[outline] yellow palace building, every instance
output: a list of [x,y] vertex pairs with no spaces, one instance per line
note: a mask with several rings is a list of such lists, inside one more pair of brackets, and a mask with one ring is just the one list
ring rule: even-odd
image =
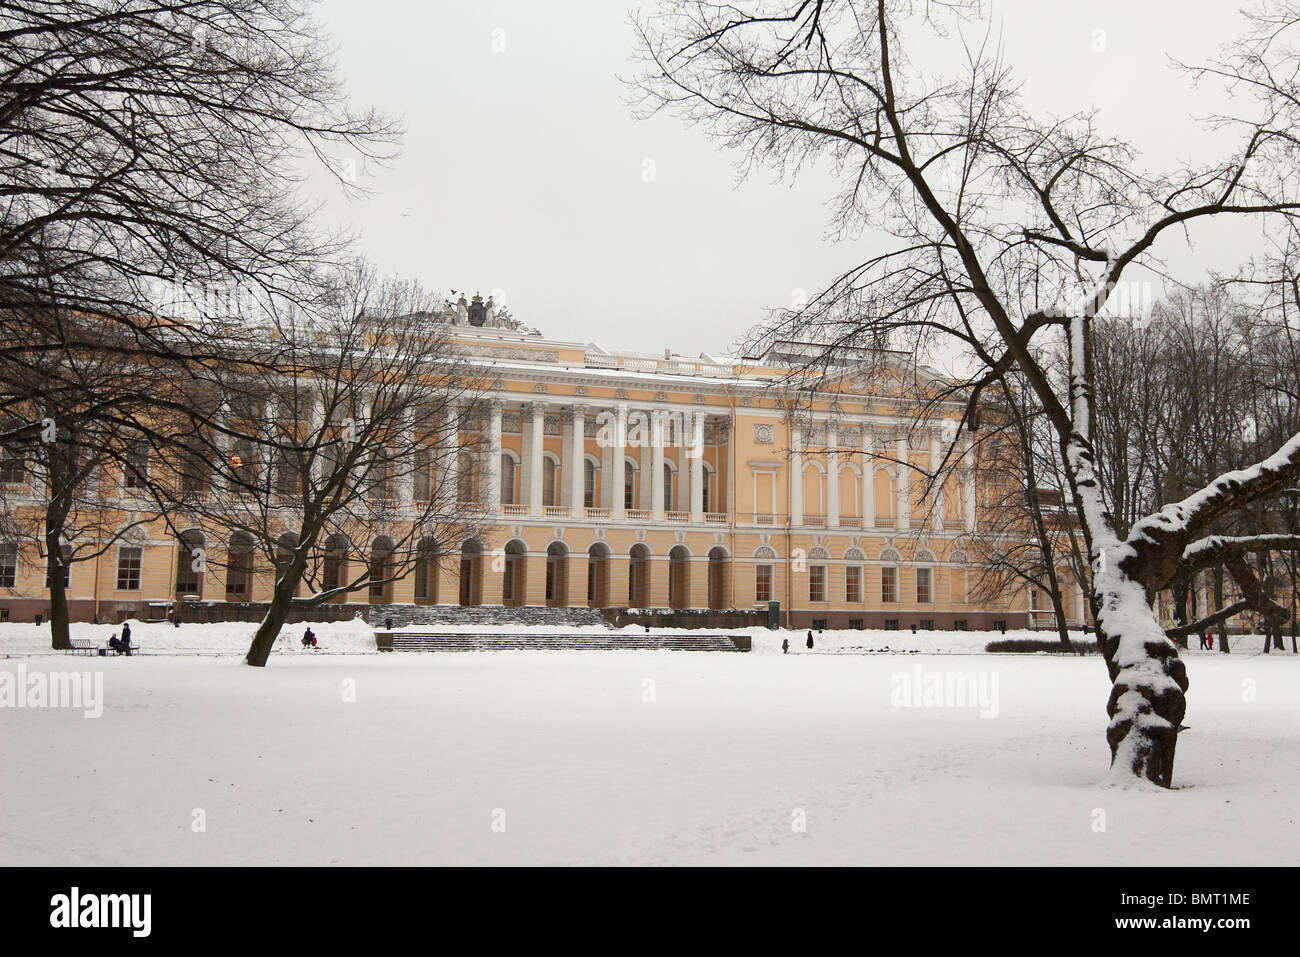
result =
[[[973,538],[980,534],[982,499],[977,445],[964,432],[944,484],[924,493],[955,432],[962,408],[958,401],[927,406],[927,420],[917,423],[912,384],[921,377],[905,355],[861,356],[801,387],[798,414],[790,412],[789,376],[807,360],[808,344],[777,342],[761,356],[739,357],[634,354],[505,328],[457,321],[443,330],[484,373],[475,434],[463,435],[454,480],[463,509],[475,513],[480,527],[457,556],[418,565],[412,575],[350,597],[374,622],[393,615],[404,621],[454,618],[463,605],[658,610],[663,623],[720,624],[765,621],[771,602],[779,602],[780,624],[798,628],[990,629],[1028,624],[1028,601],[974,602]],[[269,598],[273,575],[231,562],[200,577],[188,572],[188,545],[149,522],[90,562],[75,562],[67,578],[73,620],[163,617],[174,604],[195,618],[261,617],[256,606]],[[20,562],[12,545],[0,547],[0,616],[21,621],[49,611],[41,568]],[[398,516],[422,493],[406,480],[394,488]]]

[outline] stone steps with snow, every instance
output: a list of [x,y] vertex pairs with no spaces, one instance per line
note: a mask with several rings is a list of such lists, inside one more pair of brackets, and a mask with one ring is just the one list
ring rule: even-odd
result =
[[[453,652],[523,650],[580,650],[603,651],[632,650],[679,650],[725,652],[748,651],[726,635],[610,635],[541,633],[537,634],[395,633],[391,635],[391,650],[407,652]],[[388,634],[380,631],[376,636],[381,650],[385,645]]]

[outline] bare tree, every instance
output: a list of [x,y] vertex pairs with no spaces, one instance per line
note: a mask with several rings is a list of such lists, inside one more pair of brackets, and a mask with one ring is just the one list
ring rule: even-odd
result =
[[[1170,786],[1188,682],[1184,663],[1150,608],[1154,596],[1204,544],[1199,538],[1210,523],[1293,484],[1300,467],[1300,434],[1258,463],[1231,471],[1121,529],[1105,498],[1096,434],[1097,382],[1092,331],[1095,319],[1130,273],[1155,265],[1156,243],[1227,218],[1251,216],[1276,233],[1300,212],[1300,92],[1290,68],[1300,13],[1296,2],[1276,5],[1286,15],[1248,18],[1243,38],[1202,74],[1239,85],[1242,116],[1220,120],[1241,132],[1232,155],[1166,173],[1143,170],[1129,144],[1101,135],[1091,114],[1045,121],[1022,105],[1012,74],[988,38],[966,40],[976,3],[914,4],[897,0],[793,0],[720,6],[695,0],[676,0],[664,12],[635,21],[646,66],[639,83],[647,112],[666,108],[703,127],[743,154],[747,165],[766,163],[791,171],[822,160],[842,174],[835,223],[842,237],[869,228],[894,244],[849,270],[805,307],[779,317],[769,332],[786,336],[794,326],[831,344],[887,340],[919,354],[958,353],[971,369],[967,426],[986,391],[1017,368],[1055,434],[1091,567],[1091,604],[1112,686],[1107,704],[1112,783]],[[1066,360],[1066,389],[1058,388],[1040,355],[1056,350]],[[942,50],[942,64],[925,61],[926,50]]]
[[452,547],[473,533],[479,511],[458,493],[458,466],[469,457],[459,434],[470,433],[481,383],[474,370],[446,337],[446,325],[431,320],[430,299],[416,284],[381,278],[371,266],[356,263],[334,277],[312,311],[293,310],[261,329],[250,329],[242,346],[188,385],[189,398],[176,397],[176,408],[192,416],[185,437],[176,439],[168,470],[154,473],[159,509],[176,536],[194,528],[211,530],[226,539],[223,547],[186,548],[197,570],[225,566],[230,596],[250,595],[256,566],[273,573],[272,597],[247,655],[248,664],[263,666],[291,610],[341,600],[358,591],[383,598],[395,582],[413,574],[432,575],[432,563],[460,560]]

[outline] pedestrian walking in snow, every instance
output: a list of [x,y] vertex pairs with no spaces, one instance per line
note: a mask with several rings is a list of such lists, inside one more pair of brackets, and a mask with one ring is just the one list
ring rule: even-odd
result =
[[788,638],[784,638],[782,644],[783,654],[788,654],[789,647],[789,643]]
[[314,648],[317,646],[317,641],[316,637],[308,625],[301,641],[303,647],[305,648],[309,647]]
[[813,635],[811,629],[807,633],[806,647],[811,650],[814,646],[814,642]]

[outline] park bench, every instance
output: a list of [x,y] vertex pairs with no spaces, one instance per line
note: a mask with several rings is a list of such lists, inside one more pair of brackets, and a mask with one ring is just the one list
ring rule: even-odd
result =
[[70,647],[67,653],[94,655],[98,650],[94,643],[88,639],[70,639]]

